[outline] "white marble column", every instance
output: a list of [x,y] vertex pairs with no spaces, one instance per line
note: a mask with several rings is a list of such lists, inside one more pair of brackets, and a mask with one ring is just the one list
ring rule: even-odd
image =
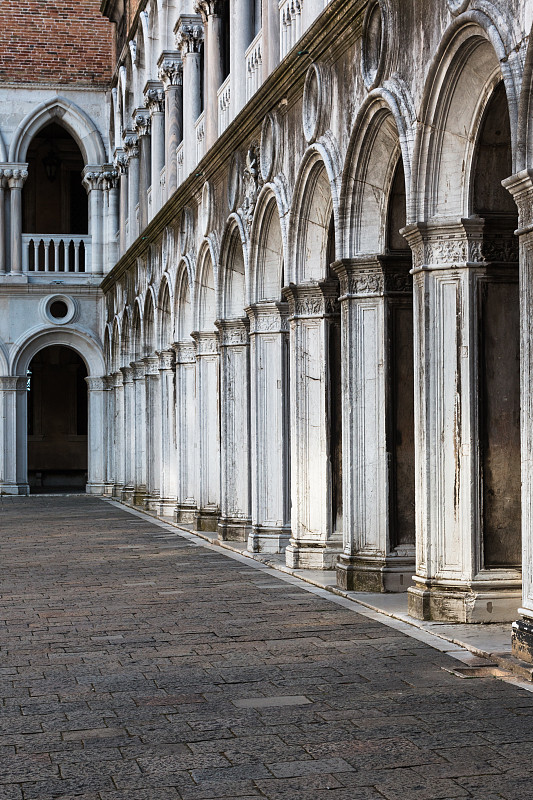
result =
[[205,99],[204,103],[206,151],[212,146],[218,137],[218,102],[217,93],[224,79],[224,53],[223,18],[222,14],[225,0],[201,0],[195,4],[195,11],[201,14],[204,25],[205,47],[205,68],[204,73]]
[[163,51],[158,63],[159,69],[159,77],[163,84],[164,90],[165,112],[165,191],[162,196],[164,200],[170,198],[177,188],[178,182],[177,160],[176,151],[183,137],[183,65],[180,53],[173,51]]
[[6,268],[6,212],[5,193],[8,186],[8,181],[5,175],[5,169],[0,166],[0,275],[5,274]]
[[128,171],[127,167],[128,161],[126,154],[122,149],[115,151],[114,163],[115,169],[119,177],[119,216],[118,229],[119,233],[118,252],[118,257],[121,257],[126,251],[128,245],[127,236],[128,210]]
[[[342,343],[343,477],[343,552],[336,567],[338,585],[343,589],[361,591],[406,591],[414,571],[414,478],[411,485],[408,458],[409,440],[412,429],[412,285],[410,257],[376,256],[340,260],[332,265],[341,282]],[[398,391],[398,381],[410,380],[403,393]]]
[[114,380],[114,375],[108,375],[105,379],[105,428],[103,433],[105,449],[105,483],[104,494],[109,497],[113,496],[114,487],[116,482],[116,450],[114,446],[114,434],[115,414],[114,401],[115,403]]
[[138,505],[143,505],[146,492],[146,443],[147,435],[145,366],[141,361],[131,362],[133,382],[133,411],[134,441],[134,483],[133,504]]
[[138,139],[136,134],[132,132],[127,132],[124,137],[124,147],[127,165],[127,173],[128,181],[127,185],[128,215],[128,222],[127,247],[130,247],[137,238],[139,231],[137,213],[137,207],[139,203],[139,182],[140,176]]
[[521,398],[521,481],[522,587],[521,604],[512,627],[512,652],[515,657],[533,664],[533,343],[531,333],[531,318],[533,306],[533,170],[525,170],[503,181],[503,185],[512,193],[519,210],[518,236],[519,240],[519,271],[521,378],[520,394]]
[[0,493],[11,495],[27,495],[29,491],[27,472],[27,378],[16,376],[0,377]]
[[94,274],[102,274],[104,265],[103,252],[104,237],[103,234],[103,186],[102,181],[103,171],[101,167],[88,166],[83,169],[83,184],[87,192],[89,200],[89,230],[91,237],[91,261],[90,272]]
[[163,192],[161,182],[161,172],[165,165],[165,95],[162,84],[158,81],[149,81],[146,86],[145,93],[145,102],[150,113],[151,127],[151,209],[149,219],[153,218],[161,208],[162,204]]
[[252,475],[252,530],[248,539],[248,549],[253,552],[279,553],[284,551],[290,536],[290,459],[289,448],[290,436],[289,413],[289,336],[288,307],[287,303],[261,302],[246,309],[250,322],[251,441],[252,445],[251,471]]
[[120,368],[123,378],[123,436],[124,446],[123,450],[124,454],[124,483],[121,494],[121,498],[124,502],[133,503],[133,499],[135,488],[135,398],[133,378],[133,368],[129,366]]
[[98,377],[88,376],[86,380],[88,387],[88,482],[86,488],[87,493],[102,495],[105,490],[105,463],[106,449],[104,443],[106,432],[106,421],[105,406],[107,383],[105,377]]
[[110,439],[114,448],[114,464],[115,468],[113,496],[121,499],[121,493],[126,483],[125,476],[125,467],[126,461],[124,427],[124,378],[123,373],[119,370],[113,374],[114,392],[114,401],[113,406],[114,410],[113,431],[113,435]]
[[[517,303],[517,273],[512,254],[512,232],[500,242],[498,238],[485,242],[483,219],[472,217],[468,219],[447,219],[407,226],[403,232],[412,249],[414,284],[415,427],[416,573],[413,586],[408,589],[409,613],[417,618],[461,622],[500,622],[514,620],[520,599],[521,578],[518,568],[486,565],[488,556],[483,503],[492,499],[483,493],[484,479],[482,467],[481,415],[491,397],[483,388],[483,354],[488,335],[495,346],[501,348],[500,332],[491,333],[491,316],[514,295]],[[517,360],[510,340],[508,351],[509,359]],[[495,393],[493,388],[492,399],[504,399],[507,392]],[[513,521],[514,510],[510,507],[509,524]],[[509,315],[509,331],[514,320]],[[509,385],[509,396],[515,390]]]
[[232,319],[218,322],[220,347],[220,375],[221,487],[220,518],[218,524],[219,538],[223,540],[247,541],[251,528],[251,485],[250,462],[251,453],[250,430],[250,377],[248,319]]
[[177,494],[177,503],[174,517],[177,522],[194,522],[197,508],[198,441],[197,430],[196,356],[196,346],[193,340],[184,342],[176,343],[172,346],[176,357],[176,402],[175,406],[176,422]]
[[195,15],[183,16],[182,14],[175,29],[176,37],[176,45],[181,54],[183,62],[183,140],[184,162],[184,178],[194,169],[196,163],[196,139],[195,124],[202,111],[202,60],[204,33],[200,17]]
[[264,82],[280,62],[280,16],[278,0],[262,0],[262,23],[263,39],[262,58],[263,80]]
[[11,218],[11,266],[10,273],[15,274],[22,274],[22,189],[25,181],[28,175],[27,168],[28,164],[21,164],[19,165],[12,165],[3,173],[7,179],[10,192]]
[[104,257],[105,271],[109,272],[118,260],[118,234],[120,225],[119,216],[119,206],[118,185],[119,175],[115,169],[110,166],[101,175],[101,185],[104,195],[104,248]]
[[144,501],[144,505],[148,510],[158,512],[160,499],[161,455],[161,401],[159,359],[157,355],[144,357],[145,373],[146,413],[146,495]]
[[161,451],[160,496],[158,514],[165,516],[173,516],[177,501],[177,464],[176,441],[176,391],[175,368],[175,353],[171,349],[158,352],[159,362],[161,403],[160,423]]
[[339,323],[338,285],[333,281],[318,284],[292,285],[283,291],[290,308],[290,314],[291,476],[292,509],[291,518],[291,540],[286,549],[286,564],[293,568],[316,569],[333,569],[342,548],[342,532],[334,530],[332,515],[332,480],[329,447],[329,356],[330,326]]
[[230,63],[231,85],[231,118],[235,117],[244,106],[246,102],[247,75],[245,53],[254,38],[253,0],[230,0]]
[[151,119],[147,108],[138,108],[134,113],[135,126],[135,131],[138,137],[139,165],[139,234],[143,232],[149,221],[148,190],[151,184]]
[[197,428],[196,433],[198,441],[197,480],[197,510],[195,521],[197,530],[216,531],[220,509],[220,438],[219,415],[219,358],[217,333],[205,332],[193,332],[192,335],[196,343]]

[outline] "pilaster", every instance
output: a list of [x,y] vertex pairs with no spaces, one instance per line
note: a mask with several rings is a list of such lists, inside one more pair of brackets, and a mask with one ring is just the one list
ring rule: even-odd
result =
[[146,412],[145,418],[146,438],[146,448],[145,452],[146,466],[146,493],[143,503],[144,507],[151,511],[158,511],[160,498],[161,458],[161,398],[160,383],[159,358],[156,354],[143,358],[145,378]]
[[133,410],[134,438],[134,483],[133,504],[138,505],[143,505],[146,492],[146,398],[145,365],[143,360],[131,362],[133,385],[134,406]]
[[112,441],[114,448],[114,464],[115,468],[113,494],[114,497],[121,498],[121,493],[126,483],[125,476],[125,465],[126,461],[124,427],[124,407],[125,403],[124,390],[124,378],[123,373],[119,370],[113,374],[114,411],[113,426],[113,436]]
[[217,320],[220,348],[220,370],[221,490],[221,511],[218,526],[219,538],[223,540],[247,541],[251,528],[251,490],[250,457],[251,453],[250,430],[250,400],[249,321],[245,319]]
[[27,475],[27,378],[19,376],[1,376],[0,381],[0,494],[13,495],[29,495],[29,490]]
[[175,368],[175,352],[171,349],[158,351],[158,367],[160,375],[160,388],[161,406],[160,423],[161,451],[160,496],[158,514],[166,516],[172,516],[176,507],[177,499],[177,464],[176,441],[176,391]]
[[289,343],[288,304],[276,302],[260,302],[245,309],[250,321],[251,436],[252,508],[252,529],[248,538],[248,548],[251,552],[284,553],[290,537],[290,474],[289,373]]
[[196,343],[196,363],[198,460],[197,465],[198,473],[198,505],[195,521],[197,530],[216,531],[220,509],[220,437],[219,414],[219,354],[217,333],[195,331],[191,335]]
[[105,464],[106,450],[105,446],[106,428],[106,409],[105,396],[107,389],[107,377],[90,376],[85,378],[88,388],[88,482],[86,488],[87,493],[101,495],[105,494]]

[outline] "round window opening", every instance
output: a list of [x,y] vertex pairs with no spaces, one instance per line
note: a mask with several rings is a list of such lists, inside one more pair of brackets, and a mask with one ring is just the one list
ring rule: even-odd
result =
[[49,312],[52,317],[59,320],[64,319],[67,315],[69,310],[67,304],[62,300],[56,300],[51,303],[49,308]]

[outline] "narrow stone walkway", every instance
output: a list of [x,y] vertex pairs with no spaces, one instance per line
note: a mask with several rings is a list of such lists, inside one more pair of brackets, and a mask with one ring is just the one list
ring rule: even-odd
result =
[[444,670],[459,666],[451,657],[275,575],[272,570],[198,544],[96,498],[85,497],[0,498],[1,586],[1,634],[0,800],[195,800],[270,798],[277,800],[426,800],[454,798],[532,800],[533,694],[494,678],[464,680]]

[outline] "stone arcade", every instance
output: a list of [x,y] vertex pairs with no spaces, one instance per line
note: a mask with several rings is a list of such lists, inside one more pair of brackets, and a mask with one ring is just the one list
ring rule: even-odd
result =
[[335,569],[340,587],[365,591],[408,591],[410,613],[422,619],[513,623],[514,653],[533,662],[533,353],[530,330],[533,301],[533,43],[529,45],[533,8],[527,0],[302,0],[105,0],[82,5],[100,32],[100,54],[108,52],[108,74],[27,77],[2,55],[0,98],[0,491],[13,494],[76,485],[86,476],[87,489],[229,539],[244,541],[252,552],[284,553],[291,567]]

